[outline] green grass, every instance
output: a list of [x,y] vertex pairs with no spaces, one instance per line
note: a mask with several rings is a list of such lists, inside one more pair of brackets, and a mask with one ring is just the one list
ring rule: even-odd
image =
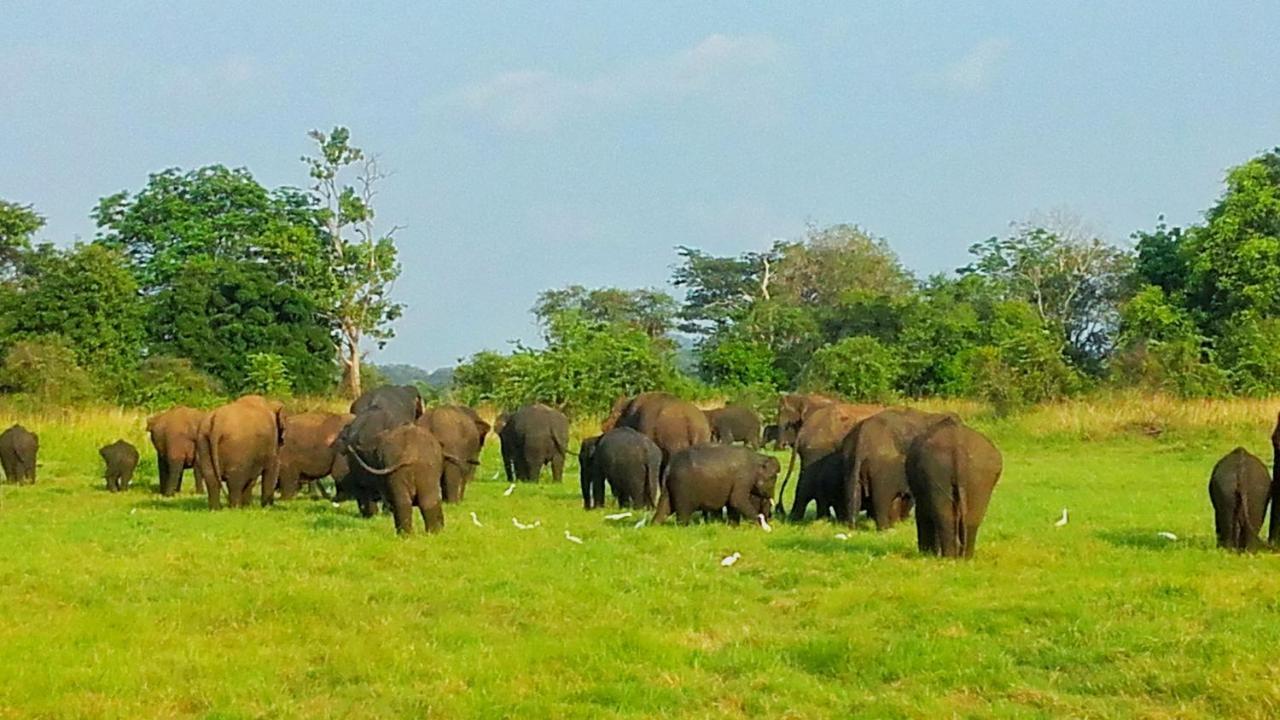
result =
[[[1049,422],[987,424],[1007,463],[973,562],[945,562],[917,556],[911,524],[880,535],[863,527],[846,542],[824,521],[762,531],[718,525],[635,529],[580,510],[574,462],[565,485],[522,486],[505,498],[492,443],[465,505],[448,508],[444,534],[396,538],[387,515],[364,522],[353,509],[304,500],[265,509],[208,513],[195,495],[163,500],[146,491],[156,469],[147,451],[135,490],[114,496],[103,491],[96,448],[122,435],[144,448],[141,418],[125,412],[25,418],[43,439],[41,482],[0,493],[0,717],[205,717],[218,718],[431,717],[679,718],[964,717],[1276,717],[1280,712],[1280,555],[1236,556],[1215,550],[1205,484],[1213,462],[1238,443],[1267,458],[1267,415],[1225,431],[1187,426],[1153,439],[1135,431],[1088,440]],[[1053,527],[1063,505],[1072,509],[1069,526]],[[736,550],[743,558],[730,569],[718,561]],[[517,531],[512,516],[542,527]],[[583,538],[581,547],[564,540],[565,529]]]

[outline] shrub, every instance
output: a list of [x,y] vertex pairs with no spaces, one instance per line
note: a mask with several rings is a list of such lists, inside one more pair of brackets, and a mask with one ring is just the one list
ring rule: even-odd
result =
[[703,379],[713,385],[728,388],[737,388],[761,385],[776,387],[784,380],[775,369],[776,359],[774,352],[765,344],[739,338],[724,338],[710,340],[699,349],[699,371]]
[[855,336],[821,347],[814,353],[803,374],[803,385],[809,389],[830,391],[855,401],[884,402],[892,397],[894,385],[902,371],[894,354],[877,340],[868,336]]
[[270,396],[280,397],[289,395],[291,388],[290,374],[284,360],[280,355],[271,353],[252,353],[247,356],[245,391]]
[[189,359],[164,356],[152,356],[142,362],[138,372],[137,388],[127,401],[151,409],[163,409],[181,404],[196,407],[213,407],[222,400],[222,391],[216,380],[209,375],[196,369]]
[[69,404],[101,398],[88,374],[77,364],[75,354],[65,339],[55,335],[46,335],[18,341],[8,350],[0,367],[0,388],[8,392],[26,394],[41,402],[56,404]]

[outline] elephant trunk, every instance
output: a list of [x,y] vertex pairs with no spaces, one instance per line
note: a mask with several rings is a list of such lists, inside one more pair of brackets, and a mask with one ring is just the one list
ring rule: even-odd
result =
[[791,475],[796,455],[796,448],[794,444],[791,447],[791,451],[786,472],[784,476],[784,479],[778,494],[778,499],[776,505],[777,512],[780,517],[785,515],[786,511],[784,502],[785,490]]

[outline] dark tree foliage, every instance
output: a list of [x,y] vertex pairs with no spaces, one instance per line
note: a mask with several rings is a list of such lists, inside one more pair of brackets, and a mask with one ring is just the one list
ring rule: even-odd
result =
[[650,289],[623,289],[611,287],[588,289],[580,285],[571,285],[562,289],[548,290],[541,293],[531,311],[545,328],[550,328],[555,319],[566,312],[575,312],[591,322],[625,324],[641,330],[651,339],[663,339],[673,328],[678,307],[676,301],[667,293]]

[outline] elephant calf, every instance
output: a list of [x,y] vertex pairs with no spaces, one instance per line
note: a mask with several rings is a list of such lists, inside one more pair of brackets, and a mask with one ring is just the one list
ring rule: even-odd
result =
[[20,425],[16,424],[0,434],[0,465],[8,481],[20,484],[34,484],[36,480],[36,470],[39,445],[38,436]]
[[117,492],[128,489],[131,483],[133,474],[139,461],[139,453],[135,446],[122,439],[100,448],[99,453],[105,463],[105,475],[106,489],[110,492]]
[[663,523],[674,511],[680,524],[687,525],[694,511],[717,513],[727,510],[730,523],[737,524],[741,517],[769,516],[777,476],[781,469],[777,460],[744,447],[716,445],[699,445],[672,454],[663,481],[663,491],[653,520],[654,524]]
[[653,508],[657,501],[662,454],[657,445],[645,435],[631,428],[616,428],[600,436],[583,440],[579,456],[581,490],[585,509],[604,508],[604,484],[608,482],[620,506],[624,508]]
[[952,416],[934,425],[913,442],[906,458],[907,481],[917,506],[916,516],[918,547],[922,553],[950,557],[973,557],[979,527],[984,518],[991,494],[1002,473],[1002,456],[992,443],[980,433],[963,425]]
[[378,492],[391,506],[397,533],[411,534],[413,530],[412,512],[415,507],[419,510],[428,533],[438,532],[444,528],[444,515],[442,506],[441,477],[445,456],[437,439],[426,429],[416,425],[400,425],[377,434],[373,449],[377,465],[368,463],[358,452],[350,455],[368,473],[377,480]]
[[1259,541],[1258,535],[1263,525],[1270,492],[1271,480],[1262,461],[1241,447],[1237,447],[1218,462],[1213,469],[1208,489],[1214,512],[1218,547],[1240,550],[1255,550]]

